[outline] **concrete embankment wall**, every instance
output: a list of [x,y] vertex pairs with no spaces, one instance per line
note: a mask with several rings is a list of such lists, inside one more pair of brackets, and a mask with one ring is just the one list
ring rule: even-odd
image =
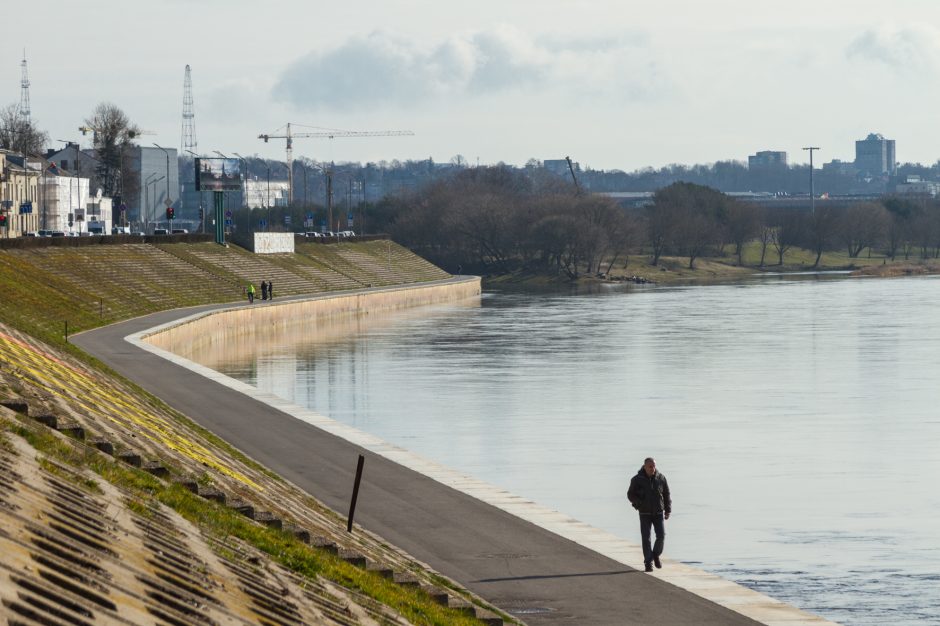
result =
[[181,319],[146,336],[145,340],[154,346],[173,352],[181,345],[197,346],[235,336],[245,338],[263,329],[269,331],[274,327],[286,327],[299,321],[311,321],[348,316],[357,316],[421,306],[453,302],[480,297],[482,280],[478,277],[462,277],[439,282],[388,288],[370,289],[352,292],[270,302],[256,301],[254,305],[245,303],[194,317]]

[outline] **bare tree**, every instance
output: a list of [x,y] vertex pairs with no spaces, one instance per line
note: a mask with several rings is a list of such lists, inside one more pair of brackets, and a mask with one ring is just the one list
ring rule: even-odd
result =
[[884,206],[878,203],[871,202],[856,204],[848,207],[842,216],[839,230],[841,240],[846,247],[850,258],[857,258],[864,248],[872,248],[884,239],[889,227],[890,216]]
[[753,205],[739,202],[731,202],[728,207],[726,231],[730,240],[735,246],[735,254],[738,260],[738,266],[743,264],[742,258],[744,245],[758,234],[761,224],[759,209]]
[[762,224],[757,234],[759,242],[761,246],[761,255],[759,265],[759,267],[763,268],[765,264],[765,258],[768,245],[774,240],[775,233],[774,235],[775,228],[766,224]]
[[104,102],[97,105],[91,116],[85,120],[85,125],[92,130],[94,147],[97,153],[96,182],[103,189],[104,195],[113,197],[121,195],[130,173],[126,164],[129,158],[129,150],[133,143],[134,138],[140,134],[140,130],[119,107],[111,103]]
[[783,266],[783,258],[786,252],[801,241],[803,230],[803,214],[793,210],[785,210],[779,215],[778,222],[772,233],[772,243],[778,255],[778,265]]
[[38,130],[34,123],[25,119],[20,113],[18,105],[10,104],[0,110],[0,148],[31,156],[36,155],[41,155],[49,141],[48,133]]
[[807,238],[807,247],[816,254],[813,269],[818,268],[821,257],[824,251],[830,248],[839,226],[838,216],[834,210],[829,207],[820,207],[805,221],[805,230]]

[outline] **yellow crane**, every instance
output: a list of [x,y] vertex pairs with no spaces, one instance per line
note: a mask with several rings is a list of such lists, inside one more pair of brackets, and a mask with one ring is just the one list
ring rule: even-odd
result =
[[291,123],[287,123],[285,134],[265,134],[261,134],[257,137],[266,143],[271,139],[286,139],[286,163],[288,171],[288,203],[293,205],[293,190],[292,143],[294,138],[323,138],[332,139],[338,137],[374,137],[397,136],[413,136],[414,132],[407,130],[375,131],[353,131],[334,129],[322,129],[315,132],[304,132],[296,133],[292,132]]

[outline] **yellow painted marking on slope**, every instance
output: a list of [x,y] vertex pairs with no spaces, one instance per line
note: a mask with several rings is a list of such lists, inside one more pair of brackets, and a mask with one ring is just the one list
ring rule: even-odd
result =
[[[94,379],[76,368],[38,350],[32,346],[0,332],[0,352],[5,360],[16,368],[12,373],[22,380],[36,384],[50,393],[79,406],[91,415],[98,415],[124,426],[136,425],[141,428],[141,434],[151,440],[166,446],[198,462],[213,468],[255,489],[264,490],[261,486],[240,472],[228,466],[208,449],[201,444],[183,437],[172,423],[143,409],[137,404],[116,396],[101,388]],[[124,422],[115,416],[127,418]]]

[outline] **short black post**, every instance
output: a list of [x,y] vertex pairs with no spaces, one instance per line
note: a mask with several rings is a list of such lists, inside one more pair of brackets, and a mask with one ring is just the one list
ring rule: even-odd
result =
[[364,462],[364,456],[359,454],[354,486],[347,524],[347,532],[352,532],[354,516],[358,495],[363,470]]
[[65,338],[65,342],[68,342],[68,324],[67,320],[64,321],[64,325],[65,331],[64,329]]

